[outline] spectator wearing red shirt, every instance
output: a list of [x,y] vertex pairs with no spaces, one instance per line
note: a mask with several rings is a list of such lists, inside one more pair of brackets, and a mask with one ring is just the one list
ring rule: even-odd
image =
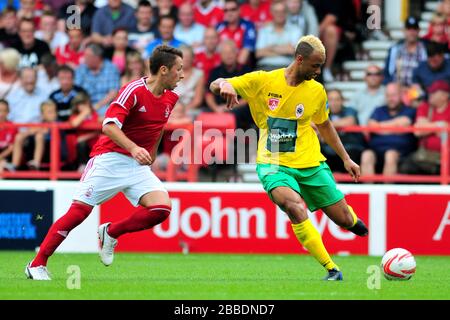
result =
[[81,93],[74,97],[71,103],[72,107],[72,114],[68,120],[72,127],[77,128],[75,133],[76,137],[77,163],[76,163],[79,172],[83,172],[88,161],[90,152],[92,148],[99,136],[99,130],[80,129],[79,127],[85,125],[90,125],[99,124],[99,117],[93,108],[88,95]]
[[233,40],[236,44],[239,50],[237,63],[243,65],[249,63],[252,55],[254,54],[256,46],[256,30],[254,24],[251,22],[240,18],[240,10],[238,0],[226,0],[224,6],[224,21],[218,24],[217,29],[221,41],[228,39]]
[[[428,100],[418,106],[415,127],[435,127],[437,128],[450,126],[450,104],[449,100],[450,92],[450,84],[444,80],[436,80],[428,89]],[[440,164],[441,138],[439,132],[416,132],[415,135],[420,138],[419,145],[419,149],[404,161],[400,168],[400,172],[412,174],[439,174],[440,170]]]
[[223,21],[224,17],[224,12],[217,2],[213,0],[198,0],[195,6],[194,13],[194,17],[196,22],[205,26],[206,27],[215,27],[219,23]]
[[74,69],[78,67],[83,61],[84,53],[84,49],[82,45],[83,39],[83,34],[81,29],[69,29],[68,31],[69,41],[66,45],[58,47],[55,52],[55,55],[58,65],[67,65]]
[[270,8],[271,0],[264,1],[266,0],[249,0],[248,3],[242,4],[240,11],[240,16],[244,19],[253,22],[258,30],[262,27],[273,20],[270,12]]
[[204,45],[200,50],[195,56],[194,62],[195,66],[203,71],[205,79],[208,79],[211,71],[213,69],[221,64],[221,59],[220,55],[217,50],[219,43],[219,37],[217,31],[213,28],[210,27],[205,30],[204,39],[203,41]]
[[7,163],[7,161],[10,157],[12,153],[14,140],[17,130],[16,128],[3,128],[1,125],[4,124],[8,124],[12,122],[6,120],[9,112],[9,105],[7,101],[3,99],[0,99],[0,169],[0,173],[2,173]]

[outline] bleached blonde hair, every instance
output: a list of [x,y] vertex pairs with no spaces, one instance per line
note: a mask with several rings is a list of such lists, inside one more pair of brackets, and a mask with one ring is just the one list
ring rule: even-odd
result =
[[324,55],[325,56],[326,55],[326,51],[324,46],[321,40],[317,37],[313,35],[307,35],[300,38],[296,46],[295,52],[295,56],[301,55],[306,58],[315,51],[320,53]]
[[12,48],[6,48],[8,49],[1,50],[0,53],[0,63],[2,63],[5,69],[9,71],[13,71],[18,69],[18,67],[20,60],[20,55],[18,51]]

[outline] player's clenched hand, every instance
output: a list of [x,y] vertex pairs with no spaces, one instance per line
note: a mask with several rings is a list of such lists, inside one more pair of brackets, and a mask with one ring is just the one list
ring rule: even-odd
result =
[[354,182],[358,182],[361,173],[359,165],[358,165],[353,161],[350,159],[344,161],[344,166],[347,171],[351,176],[353,178]]
[[144,165],[151,165],[153,161],[153,160],[148,151],[144,148],[137,146],[131,150],[131,154],[132,156],[139,164]]
[[220,84],[220,96],[226,100],[226,106],[228,109],[232,109],[234,105],[239,103],[236,91],[234,89],[231,84],[225,81]]

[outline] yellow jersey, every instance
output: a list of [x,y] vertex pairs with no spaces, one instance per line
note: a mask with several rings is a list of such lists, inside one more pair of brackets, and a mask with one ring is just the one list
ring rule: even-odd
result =
[[270,72],[262,71],[251,72],[244,75],[227,79],[239,95],[248,102],[253,119],[260,130],[260,137],[258,143],[257,163],[281,165],[294,168],[305,168],[319,166],[321,161],[327,160],[320,152],[320,145],[317,135],[311,125],[311,121],[316,124],[320,124],[326,121],[329,113],[327,97],[324,87],[318,82],[314,80],[304,81],[296,87],[288,85],[285,78],[285,67]]

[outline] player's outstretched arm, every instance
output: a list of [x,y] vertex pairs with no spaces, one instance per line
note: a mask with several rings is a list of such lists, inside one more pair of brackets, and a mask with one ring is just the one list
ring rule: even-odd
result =
[[333,125],[329,119],[324,122],[320,124],[316,124],[316,126],[325,143],[329,145],[344,162],[344,166],[347,171],[352,177],[355,182],[357,182],[360,176],[360,168],[350,157],[344,147]]
[[116,124],[111,122],[104,125],[102,129],[102,132],[118,145],[128,151],[132,156],[139,164],[144,165],[150,165],[153,161],[153,160],[148,152],[145,148],[140,147],[128,138],[124,133]]
[[213,94],[222,96],[226,101],[226,105],[228,109],[232,109],[235,105],[239,104],[237,94],[235,90],[231,84],[229,82],[222,78],[218,78],[210,84],[210,89]]

